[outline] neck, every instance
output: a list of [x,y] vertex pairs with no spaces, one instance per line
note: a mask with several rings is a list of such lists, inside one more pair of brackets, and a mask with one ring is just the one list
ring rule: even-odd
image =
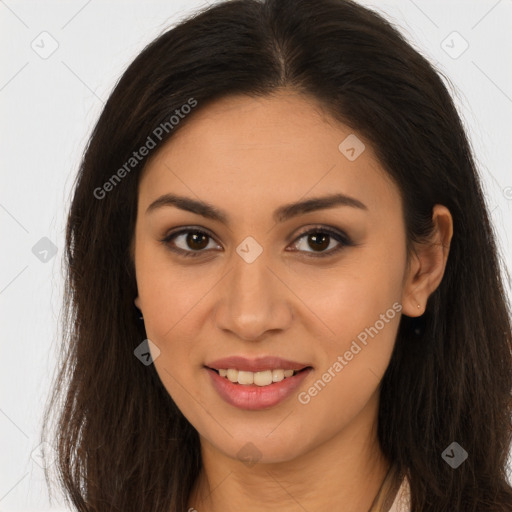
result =
[[238,460],[226,456],[201,436],[201,445],[203,468],[190,496],[187,510],[194,509],[200,512],[259,512],[265,509],[278,509],[282,512],[290,512],[300,510],[330,510],[334,504],[346,512],[360,512],[369,510],[377,495],[389,468],[389,463],[382,453],[377,439],[376,424],[378,399],[375,395],[360,414],[343,430],[308,452],[298,454],[295,458],[284,462],[268,463],[259,463],[249,466]]

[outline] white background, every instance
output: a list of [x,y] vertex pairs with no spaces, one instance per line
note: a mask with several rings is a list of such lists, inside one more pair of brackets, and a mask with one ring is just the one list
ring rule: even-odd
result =
[[[2,352],[0,375],[0,512],[54,510],[49,508],[42,470],[30,455],[38,447],[42,410],[55,364],[62,288],[61,263],[65,215],[73,182],[90,130],[113,86],[131,60],[157,35],[198,7],[207,5],[206,1],[129,1],[69,0],[65,2],[0,0],[0,40],[3,51],[0,72],[0,150],[1,158],[0,219],[2,246],[0,272],[0,317]],[[512,269],[512,175],[510,166],[512,159],[512,0],[401,0],[374,2],[361,2],[380,11],[400,28],[417,49],[439,67],[454,85],[452,91],[471,138],[506,265]],[[33,254],[32,248],[42,237],[48,237],[57,248],[57,254],[44,264]],[[51,48],[51,37],[59,44],[57,50],[45,60],[30,45]],[[464,39],[469,45],[465,52],[453,59],[464,47]]]

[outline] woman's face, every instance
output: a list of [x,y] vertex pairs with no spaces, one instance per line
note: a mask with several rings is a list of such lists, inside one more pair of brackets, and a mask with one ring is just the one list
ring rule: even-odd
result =
[[[150,161],[140,181],[134,252],[138,293],[136,303],[143,312],[147,336],[159,351],[152,350],[158,375],[177,405],[206,442],[229,457],[274,462],[290,460],[337,436],[362,430],[376,422],[379,383],[390,360],[403,303],[411,300],[406,285],[406,240],[399,191],[381,168],[371,148],[361,137],[321,112],[310,99],[286,91],[259,99],[242,96],[224,98],[198,112]],[[162,200],[167,194],[181,197],[180,201]],[[285,370],[303,370],[283,379]],[[230,371],[226,378],[210,368]],[[176,236],[161,242],[172,231]]]

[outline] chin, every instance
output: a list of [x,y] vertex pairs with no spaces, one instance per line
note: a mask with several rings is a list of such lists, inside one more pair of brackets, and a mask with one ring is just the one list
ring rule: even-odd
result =
[[216,449],[222,452],[229,458],[240,461],[250,467],[256,464],[272,464],[285,463],[291,461],[304,454],[305,450],[305,446],[298,440],[289,438],[284,439],[282,436],[277,436],[272,439],[264,436],[246,435],[248,436],[240,436],[234,439],[230,439],[229,445],[220,445],[216,443],[212,443]]

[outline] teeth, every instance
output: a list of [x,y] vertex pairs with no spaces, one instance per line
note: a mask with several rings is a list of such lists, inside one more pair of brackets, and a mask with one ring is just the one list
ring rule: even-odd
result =
[[254,380],[254,374],[253,372],[245,371],[238,371],[238,383],[241,384],[248,385],[253,384]]
[[267,370],[256,372],[244,371],[240,371],[236,369],[219,369],[218,371],[220,376],[227,378],[230,382],[246,385],[254,384],[258,386],[266,386],[281,381],[294,375],[298,371],[294,370],[285,370],[281,369]]
[[234,369],[228,369],[226,375],[228,379],[232,382],[238,382],[238,370]]
[[265,371],[256,372],[254,373],[254,377],[253,379],[255,384],[259,386],[266,386],[272,383],[273,381],[273,373],[270,369]]
[[283,380],[284,378],[284,370],[278,369],[274,370],[272,370],[272,381],[275,382],[279,382]]

